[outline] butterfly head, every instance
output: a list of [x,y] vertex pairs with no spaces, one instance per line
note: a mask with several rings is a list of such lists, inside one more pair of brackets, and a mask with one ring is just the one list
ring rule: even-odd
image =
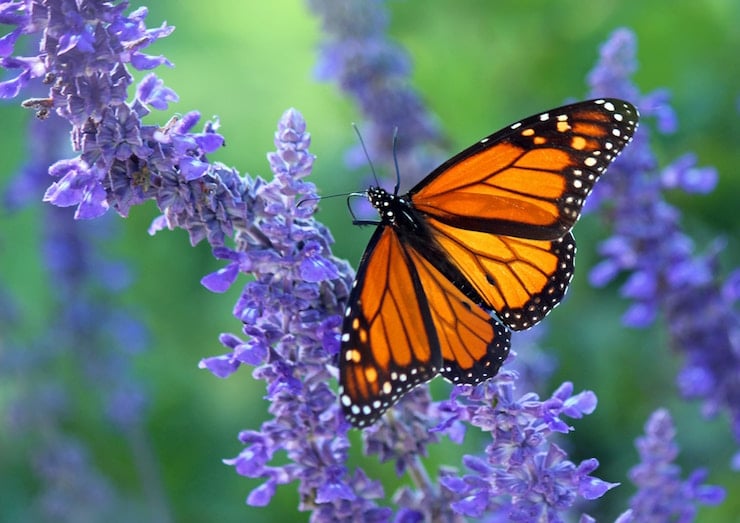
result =
[[368,189],[366,195],[371,204],[378,212],[380,216],[382,224],[396,226],[403,222],[413,230],[416,223],[411,214],[411,206],[407,197],[393,194],[380,187],[375,186]]

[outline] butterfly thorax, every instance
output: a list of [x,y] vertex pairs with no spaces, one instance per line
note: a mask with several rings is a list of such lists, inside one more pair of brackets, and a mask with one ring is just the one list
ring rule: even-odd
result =
[[414,217],[414,213],[410,201],[407,196],[400,196],[391,193],[380,187],[370,187],[367,192],[367,198],[380,215],[382,224],[389,225],[407,232],[412,232],[416,231],[421,227],[418,219]]

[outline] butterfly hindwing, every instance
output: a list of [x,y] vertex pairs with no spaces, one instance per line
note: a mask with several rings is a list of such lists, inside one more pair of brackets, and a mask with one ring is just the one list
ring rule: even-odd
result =
[[474,301],[463,293],[456,285],[439,270],[435,263],[415,249],[409,249],[409,255],[424,290],[432,319],[439,340],[442,365],[440,372],[443,376],[454,383],[463,383],[474,384],[494,376],[508,355],[510,344],[510,331],[496,319],[490,311],[479,305],[480,299]]
[[535,240],[460,229],[429,218],[427,222],[446,259],[452,260],[467,282],[484,300],[484,304],[494,310],[505,324],[515,330],[527,329],[542,320],[546,314],[562,300],[573,274],[576,248],[574,236],[569,232],[556,240]]

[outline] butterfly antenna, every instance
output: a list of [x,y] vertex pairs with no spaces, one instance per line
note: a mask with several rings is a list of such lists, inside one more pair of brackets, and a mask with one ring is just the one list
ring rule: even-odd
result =
[[339,197],[347,197],[356,195],[358,193],[337,193],[333,194],[321,196],[307,197],[300,200],[296,203],[296,207],[299,207],[305,203],[313,201],[320,201],[326,199],[334,198]]
[[380,185],[375,169],[364,141],[358,127],[355,123],[351,123],[358,137],[361,146],[365,155],[374,179],[376,186],[381,186]]
[[354,197],[365,197],[367,196],[363,193],[352,192],[354,193],[348,193],[346,201],[347,207],[352,218],[354,224],[360,224],[360,220],[358,220],[352,208],[350,203],[350,199]]
[[398,126],[394,127],[392,146],[392,150],[396,175],[396,183],[394,189],[394,195],[397,195],[400,188],[400,171],[398,161],[397,149],[398,139]]
[[321,196],[318,196],[314,197],[307,197],[300,200],[296,203],[296,208],[302,207],[301,206],[305,203],[315,201],[319,201],[323,198]]

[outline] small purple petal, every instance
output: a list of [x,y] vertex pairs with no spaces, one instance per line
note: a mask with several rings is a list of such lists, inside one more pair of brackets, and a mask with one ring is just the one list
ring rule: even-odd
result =
[[318,487],[316,498],[316,503],[333,503],[342,500],[352,501],[356,499],[356,495],[350,487],[342,482],[336,481],[330,481]]
[[263,344],[254,340],[250,340],[236,348],[234,355],[236,359],[240,362],[251,365],[256,366],[263,364],[267,355],[267,347]]
[[637,302],[629,306],[629,307],[622,317],[622,321],[625,325],[636,328],[645,328],[652,324],[657,314],[656,308],[654,305],[642,302]]
[[201,149],[207,154],[215,151],[224,146],[225,142],[223,136],[214,132],[212,133],[204,133],[196,136],[196,141]]
[[240,363],[232,358],[231,356],[225,355],[202,359],[197,366],[202,369],[207,369],[219,378],[225,378],[229,376],[238,369]]
[[201,178],[209,169],[209,163],[185,157],[180,160],[179,166],[182,174],[187,182]]
[[95,184],[92,188],[87,190],[83,193],[83,197],[74,215],[75,219],[92,219],[97,218],[106,213],[109,208],[107,200],[107,194],[104,188],[100,184]]
[[220,293],[226,292],[229,289],[236,279],[239,273],[239,265],[236,263],[231,263],[213,273],[204,276],[201,280],[201,284],[209,290],[213,292]]
[[300,274],[302,279],[309,282],[318,282],[336,279],[338,275],[338,272],[335,264],[323,257],[318,255],[314,255],[303,259],[300,265]]
[[0,98],[6,99],[15,98],[19,94],[21,89],[25,86],[28,81],[30,76],[28,72],[26,71],[11,79],[0,82]]
[[598,461],[594,459],[590,459],[582,462],[578,467],[578,473],[581,477],[578,488],[580,494],[586,499],[592,500],[600,498],[604,493],[613,488],[619,486],[619,483],[611,483],[588,475],[598,467]]
[[655,275],[646,271],[634,271],[628,278],[626,282],[621,289],[622,296],[638,300],[647,300],[653,298],[657,291],[658,285],[655,279]]
[[162,55],[158,56],[147,55],[142,53],[133,53],[131,57],[131,63],[133,67],[139,70],[150,70],[162,65],[173,66],[173,64]]
[[268,505],[275,493],[276,484],[273,480],[269,480],[253,490],[249,495],[246,503],[252,506],[263,507]]
[[711,372],[707,368],[695,366],[685,366],[679,373],[677,377],[677,381],[682,395],[687,398],[692,398],[701,397],[711,392],[716,385]]
[[1,37],[0,38],[0,57],[7,57],[11,56],[14,50],[15,44],[18,38],[22,33],[22,28],[18,27],[9,33]]
[[590,271],[588,276],[588,280],[591,285],[598,288],[605,286],[616,278],[622,268],[611,260],[607,259],[595,265]]
[[491,493],[481,491],[473,495],[468,496],[451,504],[452,509],[459,514],[469,517],[480,518],[488,506],[488,501]]
[[564,402],[562,412],[570,418],[579,419],[586,415],[593,413],[597,407],[598,399],[596,395],[591,391],[584,391],[570,398],[569,398]]
[[170,103],[176,102],[180,99],[173,90],[164,86],[164,82],[153,73],[147,75],[139,84],[137,88],[137,97],[143,104],[147,104],[158,110],[166,110]]

